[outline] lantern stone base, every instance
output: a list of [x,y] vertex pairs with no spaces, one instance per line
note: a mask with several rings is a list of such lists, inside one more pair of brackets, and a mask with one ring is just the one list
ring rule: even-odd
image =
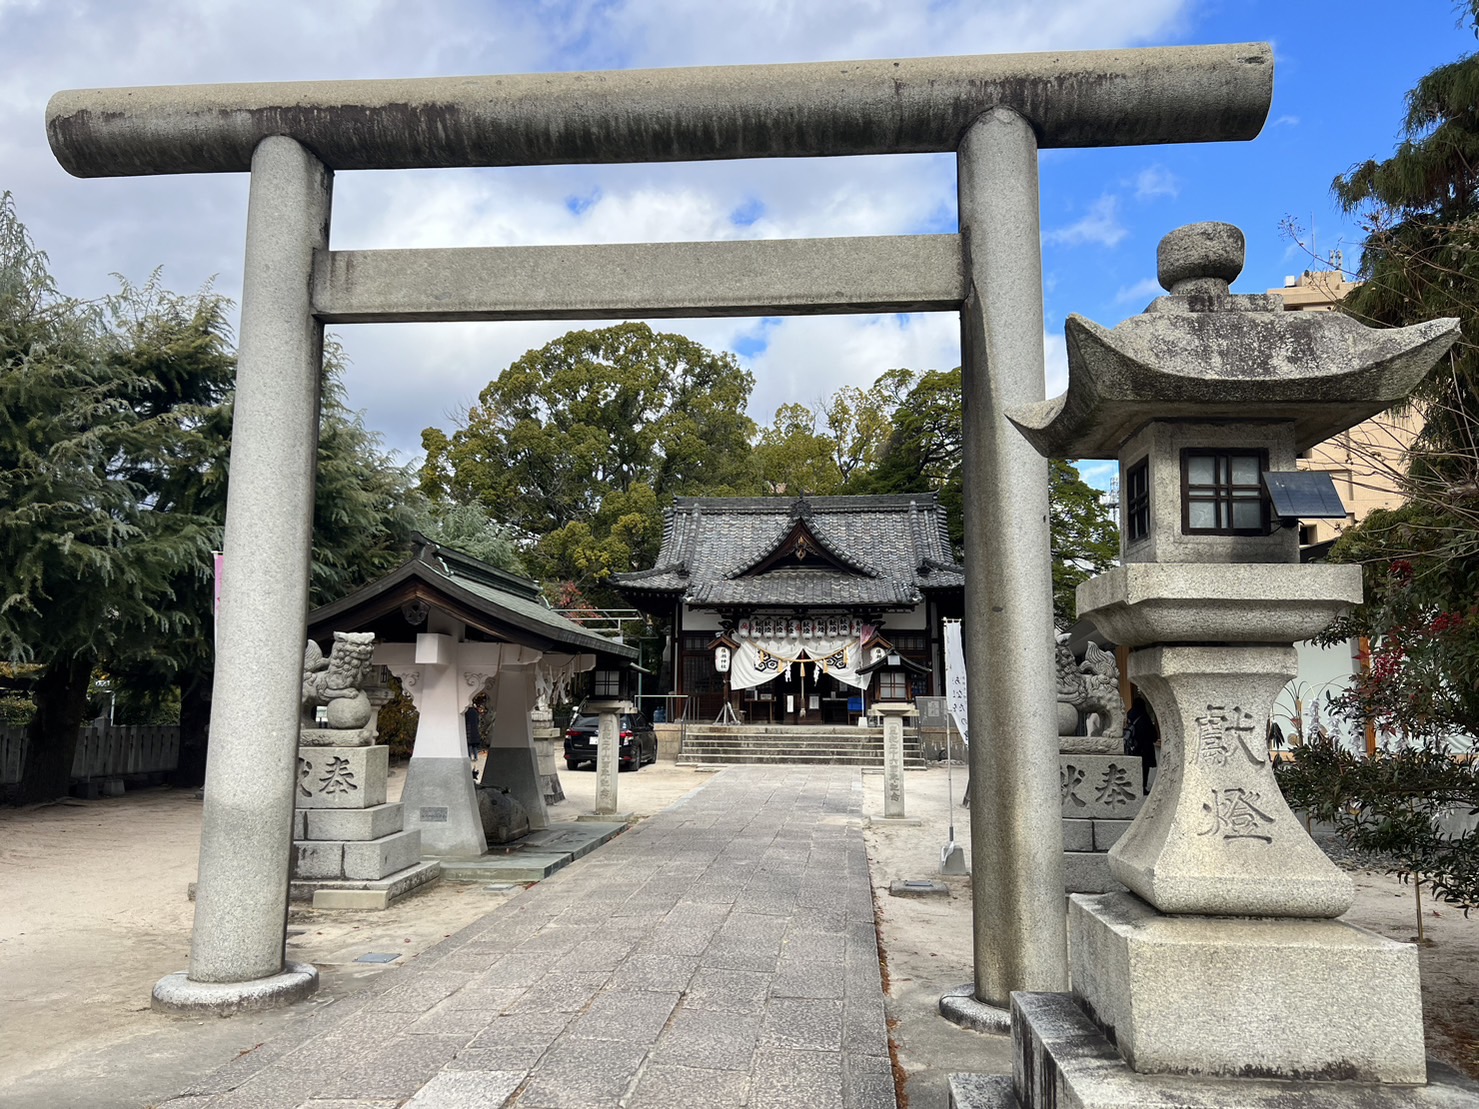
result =
[[1417,950],[1338,920],[1165,915],[1129,893],[1071,897],[1069,909],[1074,997],[1114,1041],[1125,1060],[1136,1072],[1228,1077],[1241,1075],[1417,1084],[1426,1078]]
[[948,1080],[952,1109],[1147,1109],[1173,1106],[1179,1109],[1404,1109],[1468,1109],[1479,1103],[1479,1085],[1434,1062],[1428,1063],[1426,1084],[1411,1085],[1267,1078],[1220,1078],[1140,1074],[1130,1067],[1105,1035],[1068,994],[1013,993],[1011,1011],[1014,1075],[952,1074]]
[[538,755],[532,741],[524,746],[508,747],[491,746],[487,752],[479,784],[506,790],[523,808],[531,829],[538,830],[548,827],[548,818],[545,805],[546,785],[538,764]]
[[474,781],[468,760],[462,756],[440,757],[413,757],[408,762],[401,800],[405,810],[405,827],[421,831],[421,850],[424,855],[460,858],[478,857],[486,853],[487,847],[478,806]]

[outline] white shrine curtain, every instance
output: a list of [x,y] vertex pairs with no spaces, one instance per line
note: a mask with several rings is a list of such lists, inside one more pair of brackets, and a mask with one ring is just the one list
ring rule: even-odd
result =
[[804,660],[843,683],[858,688],[866,687],[872,675],[858,675],[857,668],[862,662],[860,637],[849,637],[798,639],[787,637],[742,639],[733,652],[730,673],[731,687],[736,690],[753,688],[779,677],[789,666]]

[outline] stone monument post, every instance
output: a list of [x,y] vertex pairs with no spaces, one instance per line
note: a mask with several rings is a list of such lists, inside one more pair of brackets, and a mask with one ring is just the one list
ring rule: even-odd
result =
[[1280,794],[1265,742],[1273,700],[1297,669],[1293,643],[1315,634],[1362,594],[1359,566],[1299,563],[1296,527],[1300,504],[1279,502],[1273,492],[1330,478],[1295,470],[1297,453],[1392,405],[1410,390],[1458,336],[1456,320],[1375,332],[1340,314],[1286,314],[1278,297],[1232,295],[1227,287],[1243,267],[1243,235],[1228,224],[1199,224],[1174,231],[1159,246],[1160,280],[1170,294],[1110,332],[1076,316],[1068,318],[1069,390],[1063,398],[1014,410],[1011,418],[1045,456],[1118,458],[1122,493],[1122,564],[1078,587],[1079,611],[1116,642],[1133,648],[1128,667],[1162,722],[1164,775],[1129,829],[1108,853],[1111,873],[1131,891],[1070,898],[1073,994],[1015,993],[1012,1023],[1018,1061],[1014,1078],[955,1092],[954,1105],[1044,1108],[1070,1103],[1090,1109],[1129,1105],[1264,1106],[1437,1106],[1475,1103],[1442,1082],[1428,1084],[1416,950],[1337,920],[1353,903],[1352,881],[1313,843]]
[[318,430],[322,326],[312,315],[309,292],[315,251],[326,249],[333,174],[293,138],[264,137],[252,155],[222,584],[197,891],[188,972],[162,978],[153,991],[154,1008],[230,1012],[287,1003],[316,990],[318,973],[310,966],[285,963],[285,934],[294,801]]
[[596,714],[598,718],[596,771],[597,777],[597,794],[593,813],[598,817],[615,818],[618,813],[618,784],[620,715],[635,711],[631,702],[619,700],[587,700],[583,711]]
[[553,713],[547,702],[540,700],[530,716],[540,784],[545,805],[557,804],[566,798],[558,775],[559,747],[562,739],[561,734],[555,726]]
[[906,818],[905,803],[903,727],[905,717],[918,716],[918,710],[910,702],[879,702],[870,707],[873,713],[883,717],[884,791],[884,820],[902,820]]

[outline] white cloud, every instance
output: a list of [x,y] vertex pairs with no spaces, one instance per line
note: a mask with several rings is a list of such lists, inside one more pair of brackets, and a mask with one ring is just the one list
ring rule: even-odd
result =
[[948,370],[960,364],[959,323],[954,313],[931,313],[906,316],[844,316],[789,318],[769,329],[767,347],[747,362],[756,379],[750,412],[760,423],[768,423],[779,406],[790,402],[811,405],[845,385],[869,386],[886,369],[904,367],[916,370]]
[[1044,333],[1044,356],[1045,396],[1050,399],[1066,392],[1068,371],[1065,337],[1061,334]]
[[1300,125],[1300,118],[1295,115],[1285,114],[1278,117],[1272,121],[1272,126],[1277,127],[1291,127]]
[[1180,180],[1164,166],[1157,164],[1141,170],[1134,179],[1135,198],[1143,202],[1165,197],[1174,199],[1180,195]]
[[[91,297],[111,289],[110,271],[140,280],[161,263],[168,286],[190,290],[216,274],[221,292],[239,298],[246,187],[245,174],[75,181],[60,170],[47,147],[41,122],[47,97],[62,88],[209,82],[396,77],[1110,48],[1160,41],[1180,28],[1187,0],[1147,0],[1128,9],[1117,0],[777,0],[698,6],[686,0],[472,0],[324,0],[308,6],[293,0],[74,0],[66,5],[0,1],[0,38],[8,47],[0,82],[0,161],[20,212],[65,291]],[[893,157],[339,174],[335,183],[333,245],[338,249],[918,233],[954,229],[955,179],[950,156]],[[350,357],[349,398],[394,447],[413,453],[423,426],[442,424],[515,357],[579,324],[557,323],[381,325],[340,328]],[[946,368],[959,364],[958,326],[952,313],[931,316],[786,319],[765,330],[769,345],[752,359],[757,377],[753,412],[764,419],[788,399],[809,402],[847,382],[869,382],[889,367]],[[723,350],[755,331],[755,320],[657,321]],[[1060,242],[1115,242],[1125,236],[1106,200]]]
[[1086,483],[1107,493],[1112,491],[1118,478],[1118,464],[1114,460],[1077,460],[1076,466],[1081,476]]
[[1094,201],[1087,212],[1080,219],[1069,225],[1047,231],[1043,236],[1045,241],[1063,245],[1075,245],[1094,244],[1111,248],[1123,240],[1128,232],[1118,217],[1118,198],[1110,194],[1104,194]]
[[1149,300],[1164,294],[1164,290],[1156,279],[1145,278],[1129,286],[1122,286],[1115,295],[1114,299],[1117,304],[1144,304]]

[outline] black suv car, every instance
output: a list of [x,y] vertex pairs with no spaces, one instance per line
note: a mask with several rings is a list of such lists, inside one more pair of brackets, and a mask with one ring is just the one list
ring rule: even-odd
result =
[[[657,762],[657,736],[651,724],[642,713],[624,713],[619,716],[619,770],[638,769],[644,764]],[[598,717],[594,715],[578,715],[572,721],[566,732],[564,746],[565,760],[568,768],[574,771],[582,762],[589,762],[594,770],[596,765]]]

